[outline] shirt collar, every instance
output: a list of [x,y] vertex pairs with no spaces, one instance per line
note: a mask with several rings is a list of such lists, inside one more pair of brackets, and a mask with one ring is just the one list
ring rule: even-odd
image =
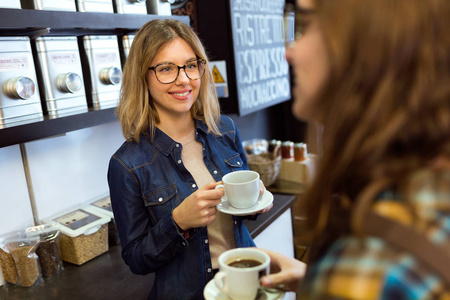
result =
[[[169,154],[175,146],[179,143],[175,141],[162,131],[159,128],[155,127],[155,134],[154,139],[152,144],[161,152],[166,156],[170,155]],[[199,130],[205,132],[203,133],[207,133],[208,129],[207,125],[203,122],[199,120],[194,120],[195,122],[196,132],[196,136],[199,131]],[[196,138],[197,140],[197,135]]]

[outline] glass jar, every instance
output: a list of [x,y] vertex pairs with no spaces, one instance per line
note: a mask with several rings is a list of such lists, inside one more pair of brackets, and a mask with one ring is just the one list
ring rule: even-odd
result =
[[293,159],[294,157],[294,143],[291,141],[287,141],[283,142],[281,147],[282,159]]
[[307,148],[306,143],[295,143],[294,146],[294,160],[297,161],[303,161],[306,159],[307,155]]

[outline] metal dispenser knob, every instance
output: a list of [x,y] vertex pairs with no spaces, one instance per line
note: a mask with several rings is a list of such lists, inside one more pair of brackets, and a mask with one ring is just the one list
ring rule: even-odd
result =
[[31,78],[21,76],[16,78],[12,78],[5,82],[3,88],[6,95],[11,98],[16,99],[20,99],[24,100],[28,99],[34,95],[36,88],[35,84]]
[[108,67],[110,68],[105,68],[100,71],[100,81],[105,84],[108,85],[115,85],[120,84],[122,77],[122,72],[119,68],[115,67]]
[[67,93],[75,93],[79,91],[82,87],[82,80],[80,76],[78,74],[69,72],[70,73],[62,74],[58,75],[57,79],[56,80],[56,85],[58,89],[62,92]]

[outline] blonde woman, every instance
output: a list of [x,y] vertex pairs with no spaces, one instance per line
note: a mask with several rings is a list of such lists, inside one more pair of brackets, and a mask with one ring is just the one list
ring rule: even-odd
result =
[[227,173],[248,168],[238,129],[232,119],[221,115],[218,101],[204,48],[196,35],[187,25],[175,20],[166,19],[151,21],[142,27],[135,37],[124,69],[122,93],[117,112],[126,141],[111,158],[108,175],[112,205],[122,247],[122,257],[135,274],[155,273],[155,281],[148,299],[202,299],[204,286],[212,278],[218,267],[217,258],[224,251],[232,248],[255,246],[243,222],[243,217],[236,217],[218,212],[216,207],[221,201],[224,189],[215,189],[216,184]]

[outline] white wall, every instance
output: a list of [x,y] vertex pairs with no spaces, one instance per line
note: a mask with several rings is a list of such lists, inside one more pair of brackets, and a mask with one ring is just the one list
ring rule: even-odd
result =
[[[0,235],[15,231],[28,224],[33,224],[33,217],[27,187],[20,149],[19,145],[9,146],[11,147],[0,148]],[[4,281],[0,271],[0,285],[3,285]]]
[[[35,141],[24,144],[28,161],[32,188],[34,192],[35,220],[41,220],[80,204],[99,199],[108,194],[108,188],[106,175],[110,157],[124,141],[119,122],[114,122],[102,125],[70,132],[65,135]],[[30,200],[21,153],[19,144],[4,148],[0,148],[0,235],[12,231],[25,224],[33,222],[32,200]],[[0,275],[0,285],[4,284],[3,279]]]
[[62,212],[82,203],[102,198],[108,194],[107,177],[107,170],[110,157],[123,142],[119,123],[116,122],[67,133],[66,135],[38,141],[26,143],[26,150],[30,168],[31,180],[34,191],[37,219],[41,220]]

